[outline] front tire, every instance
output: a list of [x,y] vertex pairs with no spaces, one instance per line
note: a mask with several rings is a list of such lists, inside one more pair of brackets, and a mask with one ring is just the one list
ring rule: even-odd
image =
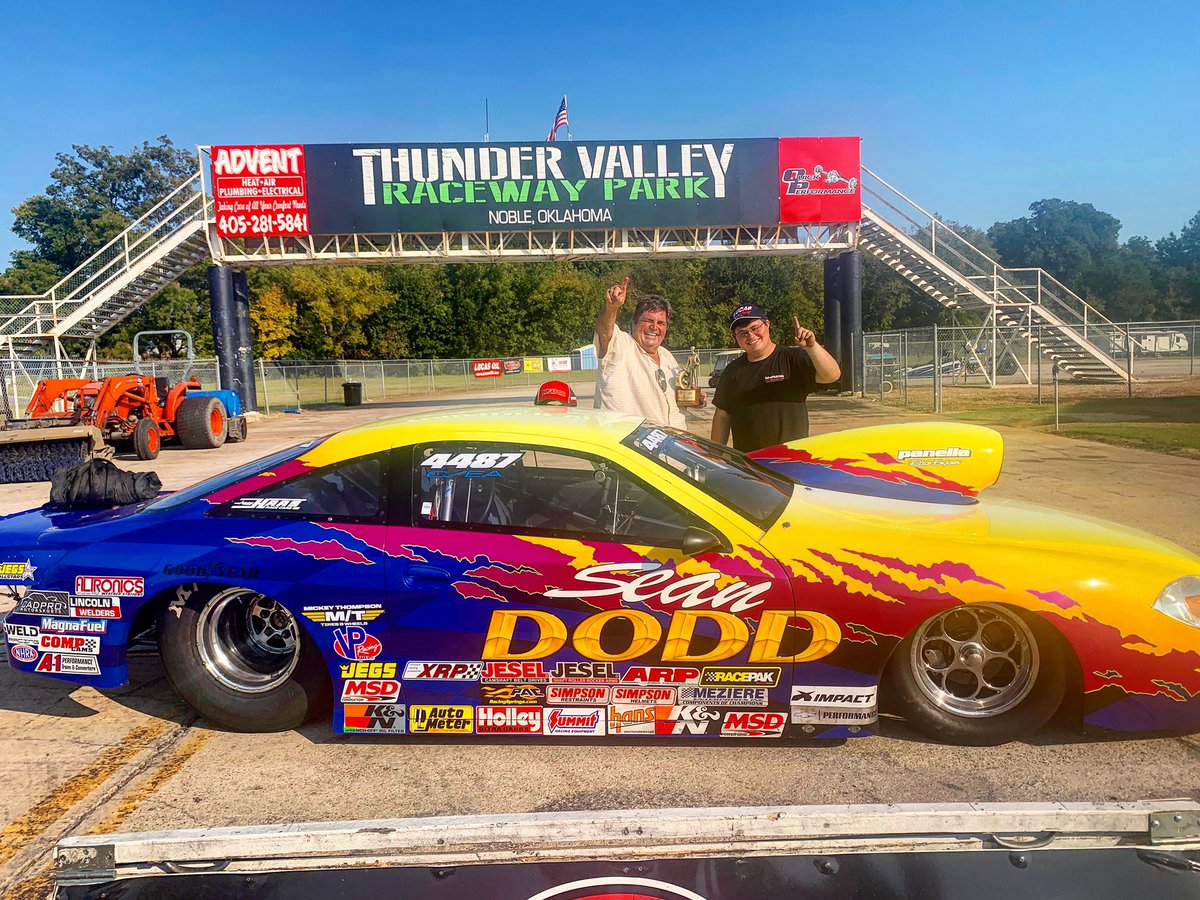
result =
[[179,587],[177,597],[159,615],[158,628],[161,655],[169,682],[186,702],[214,723],[242,732],[274,732],[294,729],[329,706],[329,681],[315,644],[290,612],[276,602],[246,587]]
[[888,665],[885,680],[891,705],[914,727],[940,741],[961,745],[990,746],[1026,737],[1046,723],[1060,707],[1066,688],[1066,669],[1060,641],[1051,626],[1033,617],[1027,618],[1007,607],[985,604],[965,604],[943,611],[921,624],[898,645]]
[[158,457],[161,444],[161,433],[155,423],[150,418],[142,418],[137,421],[133,432],[132,441],[135,454],[139,460],[152,460]]

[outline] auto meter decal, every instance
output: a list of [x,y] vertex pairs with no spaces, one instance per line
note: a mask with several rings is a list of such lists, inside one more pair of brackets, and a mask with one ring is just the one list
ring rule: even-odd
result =
[[379,656],[382,651],[382,643],[360,626],[348,626],[343,628],[338,628],[333,631],[334,639],[334,650],[338,656],[348,660],[372,660]]
[[548,889],[531,896],[526,900],[625,900],[707,900],[704,896],[676,885],[654,879],[623,876],[610,877],[599,877],[574,881]]

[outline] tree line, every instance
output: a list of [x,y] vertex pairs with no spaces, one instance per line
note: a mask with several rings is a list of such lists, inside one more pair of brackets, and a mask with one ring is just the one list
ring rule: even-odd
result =
[[[248,273],[256,354],[264,359],[463,358],[562,353],[591,341],[592,324],[606,287],[629,274],[633,301],[641,293],[660,293],[674,304],[670,346],[720,347],[729,345],[728,318],[735,306],[752,301],[763,306],[773,320],[785,323],[794,315],[820,332],[823,313],[822,260],[809,256],[620,261],[255,268]],[[1136,235],[1121,243],[1119,219],[1087,203],[1047,198],[1030,204],[1029,215],[982,229],[954,224],[953,228],[1005,267],[1042,267],[1115,321],[1200,318],[1200,211],[1180,231],[1154,241]],[[0,279],[0,295],[41,293],[89,257],[195,170],[195,156],[162,136],[124,153],[80,144],[58,155],[46,190],[15,207],[13,231],[32,246],[14,252]],[[131,336],[141,329],[184,328],[192,333],[200,356],[213,353],[205,266],[200,264],[99,340],[101,357],[129,358]],[[873,258],[863,255],[863,311],[866,330],[907,328],[941,322],[944,311],[937,303]],[[182,348],[165,346],[158,349],[173,355]],[[631,301],[621,322],[627,328]]]

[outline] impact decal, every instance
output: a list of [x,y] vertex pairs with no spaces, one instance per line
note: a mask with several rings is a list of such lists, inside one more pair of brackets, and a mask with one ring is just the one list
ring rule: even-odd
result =
[[409,728],[411,733],[442,734],[440,733],[468,734],[473,732],[474,714],[474,706],[442,706],[422,705],[409,707]]
[[721,736],[736,737],[777,737],[782,735],[787,717],[781,712],[727,712],[721,727]]
[[541,734],[543,725],[543,710],[539,707],[517,707],[490,706],[476,708],[476,732],[480,734]]
[[543,734],[555,736],[576,736],[580,735],[601,736],[605,735],[605,710],[600,708],[556,708],[545,711]]
[[125,597],[136,598],[144,596],[144,578],[137,576],[112,576],[80,575],[75,577],[74,586],[74,592],[76,596],[99,597]]
[[842,686],[802,686],[794,685],[791,690],[791,723],[802,725],[834,725],[838,724],[861,725],[874,723],[878,720],[877,705],[877,686],[860,687]]
[[404,705],[386,704],[345,704],[343,708],[343,731],[349,733],[377,733],[404,734],[406,730],[405,709]]
[[446,662],[410,661],[405,664],[403,675],[404,680],[459,681],[478,681],[484,669],[484,662],[462,662],[456,661]]
[[334,643],[333,648],[337,655],[347,660],[372,660],[379,656],[382,651],[382,643],[360,626],[348,626],[334,629]]
[[56,654],[56,653],[43,654],[36,667],[37,672],[56,674],[83,675],[100,675],[98,660],[95,656]]
[[37,568],[32,563],[30,559],[23,562],[8,562],[0,563],[0,582],[19,581],[28,580],[32,581]]
[[805,704],[841,707],[857,707],[874,706],[876,702],[877,686],[861,687],[835,686],[792,686],[791,701],[792,705]]
[[401,690],[401,683],[396,680],[347,679],[343,683],[342,702],[352,701],[377,703],[398,701]]
[[302,610],[302,615],[314,623],[328,627],[355,624],[368,624],[383,615],[384,610],[381,604],[349,604],[345,605],[333,605],[305,606]]

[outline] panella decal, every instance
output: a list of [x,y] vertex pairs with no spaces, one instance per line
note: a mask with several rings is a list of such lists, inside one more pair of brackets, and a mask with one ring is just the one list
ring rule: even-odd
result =
[[334,629],[334,650],[340,657],[350,660],[371,660],[377,658],[382,651],[382,643],[360,626],[349,626],[342,628]]
[[31,646],[25,644],[9,645],[8,652],[10,658],[23,663],[31,663],[38,659],[38,651]]
[[603,709],[596,708],[563,709],[555,708],[548,711],[544,717],[544,735],[605,735],[605,718]]
[[[575,573],[575,580],[584,584],[603,586],[597,587],[547,590],[546,597],[572,599],[613,598],[626,605],[654,603],[665,608],[677,604],[684,609],[702,607],[741,613],[762,605],[766,600],[761,596],[771,590],[771,581],[750,584],[736,580],[717,590],[716,585],[725,576],[719,571],[681,577],[675,569],[664,567],[654,562],[639,563],[616,563],[591,566]],[[627,573],[642,573],[631,579]],[[618,573],[626,573],[624,577],[610,577]]]
[[78,575],[75,579],[74,594],[80,596],[103,597],[144,597],[144,578],[132,576],[114,576]]

